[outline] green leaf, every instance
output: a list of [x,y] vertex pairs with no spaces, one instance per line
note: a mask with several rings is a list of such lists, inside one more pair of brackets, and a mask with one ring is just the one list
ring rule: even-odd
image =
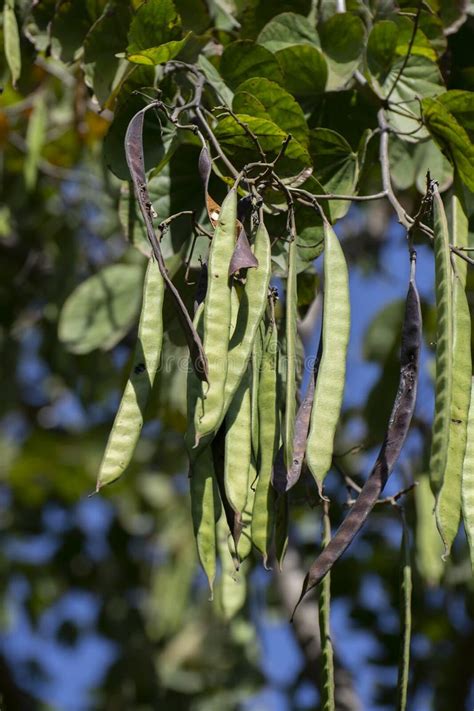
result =
[[420,14],[419,25],[420,28],[429,41],[431,46],[435,51],[439,57],[445,52],[447,45],[447,37],[444,35],[442,23],[439,17],[432,13],[422,9]]
[[37,178],[38,168],[41,156],[41,152],[46,136],[47,120],[48,114],[44,95],[40,95],[37,100],[29,119],[26,137],[27,152],[25,157],[24,170],[25,183],[27,190],[31,190],[35,187]]
[[191,30],[197,34],[204,32],[209,27],[210,21],[209,11],[207,6],[205,0],[175,0],[175,4],[178,12],[179,13],[184,30]]
[[[390,175],[394,186],[399,190],[405,190],[411,188],[415,180],[414,145],[403,140],[394,135],[390,137],[389,146],[389,153]],[[424,143],[418,145],[424,146]],[[435,179],[435,172],[433,176]]]
[[382,96],[387,97],[395,83],[395,87],[389,99],[395,106],[394,111],[388,111],[387,116],[390,126],[406,141],[417,142],[426,138],[429,134],[421,124],[422,118],[419,98],[424,97],[431,97],[439,94],[442,86],[442,79],[438,66],[424,57],[415,56],[409,58],[401,76],[397,79],[405,59],[396,60],[379,89]]
[[365,44],[366,34],[364,24],[360,18],[349,13],[338,13],[320,26],[321,45],[328,64],[328,79],[326,89],[328,91],[339,89],[347,83],[359,65]]
[[20,39],[17,21],[14,9],[14,0],[5,0],[3,12],[3,26],[4,48],[5,56],[11,75],[11,80],[15,87],[21,73],[21,58]]
[[314,109],[308,122],[310,126],[328,127],[344,136],[354,150],[358,150],[360,143],[367,131],[377,126],[377,117],[374,105],[360,91],[348,90],[344,91],[326,92],[318,97],[313,103]]
[[189,33],[181,40],[171,41],[163,44],[157,47],[141,50],[138,52],[128,54],[127,58],[129,62],[150,66],[155,66],[166,62],[174,58],[182,49],[188,40],[191,33]]
[[[242,125],[238,125],[234,117],[230,116],[220,120],[215,130],[216,137],[231,159],[240,166],[255,159],[255,144]],[[288,134],[269,120],[243,114],[236,116],[238,120],[247,126],[259,142],[268,159],[275,158]],[[297,141],[293,138],[288,145],[284,156],[279,163],[282,174],[289,175],[294,175],[302,169],[311,165],[311,161],[308,151]]]
[[474,145],[465,129],[438,99],[426,98],[422,103],[425,124],[445,155],[457,169],[461,179],[471,191],[474,191]]
[[[295,218],[297,229],[297,252],[298,260],[297,271],[299,272],[307,268],[307,266],[320,256],[324,248],[324,231],[321,217],[318,212],[308,207],[299,205],[296,209],[295,214]],[[313,177],[305,183],[305,189],[308,189],[315,194],[324,194],[324,190]]]
[[61,311],[58,329],[59,338],[68,351],[79,354],[87,353],[97,348],[104,350],[110,349],[120,341],[134,322],[140,309],[143,270],[142,266],[131,264],[117,264],[106,267],[79,285],[67,299]]
[[[296,14],[307,17],[310,12],[313,0],[273,0],[269,2],[265,0],[251,0],[250,2],[237,0],[237,6],[246,8],[241,10],[238,18],[241,25],[241,36],[247,38],[255,38],[270,21],[282,14]],[[232,2],[235,8],[236,0],[220,0],[221,3],[227,3]]]
[[301,107],[290,94],[274,82],[264,78],[256,77],[243,82],[238,88],[233,101],[233,112],[257,116],[264,118],[269,118],[280,128],[290,134],[304,146],[308,144],[308,127]]
[[370,74],[381,83],[384,81],[392,65],[396,55],[396,51],[398,34],[398,29],[394,21],[383,20],[376,23],[369,34],[367,46],[367,64]]
[[102,15],[94,24],[89,31],[84,41],[84,59],[85,71],[88,82],[92,87],[99,102],[103,105],[111,93],[113,82],[118,70],[120,61],[115,55],[124,51],[127,44],[127,34],[131,18],[130,7],[118,0],[108,4]]
[[296,44],[308,44],[320,48],[320,41],[316,30],[306,17],[292,12],[288,12],[278,15],[268,22],[261,31],[258,37],[258,43],[264,46],[270,51],[274,52]]
[[408,49],[411,43],[410,55],[414,56],[423,56],[432,61],[437,61],[437,54],[429,40],[419,26],[413,39],[414,20],[405,16],[400,14],[393,15],[393,20],[397,26],[398,32],[396,54],[400,57],[404,57],[408,54]]
[[275,54],[284,76],[284,86],[291,93],[300,97],[312,97],[323,92],[326,86],[328,70],[326,61],[320,50],[313,46],[303,44],[286,47]]
[[161,45],[181,39],[182,35],[181,21],[172,0],[148,0],[139,7],[132,21],[128,35],[127,57],[141,54],[145,50],[157,50]]
[[375,24],[370,32],[367,49],[367,65],[371,74],[379,83],[383,84],[394,63],[399,58],[405,58],[411,44],[410,57],[421,56],[433,62],[437,61],[437,55],[429,40],[419,27],[413,41],[414,20],[399,14],[391,16],[391,19],[379,21]]
[[433,140],[418,143],[414,148],[414,164],[416,187],[421,194],[425,194],[426,190],[426,177],[428,169],[432,178],[438,182],[440,192],[444,192],[452,185],[453,179],[453,169],[450,163],[444,156],[436,144]]
[[225,49],[221,58],[220,71],[225,81],[232,89],[236,89],[244,81],[252,77],[263,77],[269,79],[283,85],[283,76],[279,65],[274,56],[269,50],[264,47],[247,40],[239,40],[228,45]]
[[231,90],[226,84],[218,71],[210,61],[202,54],[200,54],[197,63],[204,74],[208,83],[209,83],[216,93],[220,103],[230,108],[232,106],[233,94]]
[[62,0],[62,2],[56,3],[56,8],[50,31],[50,36],[53,41],[52,46],[54,50],[53,54],[58,56],[64,62],[69,62],[73,61],[76,55],[81,49],[86,36],[96,18],[89,15],[88,8],[84,8],[84,0]]
[[398,342],[404,316],[404,300],[400,299],[392,302],[381,308],[372,320],[364,335],[363,350],[363,355],[365,360],[379,363],[384,363],[389,358]]
[[436,8],[443,24],[446,34],[450,34],[458,29],[467,19],[466,10],[469,4],[465,2],[453,2],[453,0],[437,0],[436,4]]
[[[358,172],[357,156],[343,136],[331,129],[312,129],[310,136],[310,154],[314,167],[314,175],[323,186],[326,192],[345,195],[353,193],[357,184]],[[345,201],[332,201],[330,206],[332,218],[337,219],[343,216],[350,207],[350,203]]]
[[469,136],[471,141],[474,141],[474,92],[457,90],[453,90],[442,93],[435,99],[442,104],[446,110],[450,112],[465,130]]

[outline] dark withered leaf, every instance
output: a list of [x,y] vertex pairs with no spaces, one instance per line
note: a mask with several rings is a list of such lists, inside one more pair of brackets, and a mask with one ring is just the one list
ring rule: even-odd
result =
[[258,260],[255,256],[252,251],[245,231],[242,226],[229,266],[229,277],[242,269],[258,267]]

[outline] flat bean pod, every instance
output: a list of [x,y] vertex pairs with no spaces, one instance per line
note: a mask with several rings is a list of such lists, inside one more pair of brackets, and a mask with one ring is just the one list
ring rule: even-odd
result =
[[471,397],[469,413],[466,451],[463,465],[462,482],[462,501],[463,519],[469,546],[472,569],[474,573],[474,378],[471,385]]
[[[259,263],[259,267],[248,271],[244,288],[233,287],[231,297],[231,336],[228,348],[227,359],[227,374],[225,385],[223,407],[218,425],[221,424],[251,359],[252,349],[259,326],[264,314],[267,301],[268,286],[271,274],[271,246],[269,236],[262,219],[256,232],[254,250]],[[210,440],[209,436],[200,441],[200,446],[206,446]],[[189,456],[196,456],[198,450],[194,449]]]
[[111,483],[121,476],[131,461],[143,424],[144,411],[152,388],[161,355],[163,332],[162,312],[164,292],[164,281],[154,260],[150,259],[144,281],[143,300],[138,332],[138,338],[130,374],[109,437],[98,475],[96,490],[107,484]]
[[[197,457],[190,458],[190,492],[193,526],[199,560],[208,579],[212,594],[214,580],[216,572],[216,555],[217,557],[215,522],[220,514],[220,504],[217,486],[212,449],[208,447],[202,449]],[[196,375],[194,369],[189,365],[187,383],[188,435],[186,439],[188,450],[188,454],[194,440],[194,422],[193,415],[201,390],[201,382]],[[194,319],[194,325],[198,334],[202,334],[204,319],[204,302],[197,307]]]
[[347,353],[350,329],[350,308],[348,271],[346,261],[338,239],[330,225],[325,222],[324,227],[325,238],[324,267],[325,282],[324,289],[324,310],[322,340],[322,355],[315,390],[306,453],[307,464],[319,488],[332,464],[334,438],[341,411],[344,389]]
[[210,589],[212,593],[216,570],[216,540],[215,521],[220,512],[220,507],[214,471],[214,466],[211,449],[207,446],[191,464],[190,469],[190,484],[191,506],[193,525],[199,559],[208,579]]
[[[452,344],[452,379],[448,443],[444,476],[438,493],[436,505],[436,517],[438,528],[445,548],[444,555],[448,554],[458,530],[461,516],[461,496],[463,463],[466,447],[471,387],[472,364],[471,357],[471,317],[466,292],[467,263],[456,258],[452,278],[453,303]],[[452,241],[458,247],[468,247],[468,221],[458,198],[454,195],[452,199]]]
[[412,251],[410,281],[406,300],[404,321],[402,333],[400,363],[400,377],[398,389],[389,421],[384,441],[373,469],[354,504],[333,538],[312,565],[305,579],[300,597],[295,610],[306,593],[321,582],[333,565],[345,551],[363,525],[376,502],[399,456],[408,433],[415,406],[418,376],[419,354],[421,346],[422,328],[420,301],[415,282],[415,273],[416,255]]
[[246,576],[240,572],[236,572],[231,551],[229,547],[229,530],[224,516],[221,517],[217,525],[217,535],[219,555],[221,566],[221,576],[217,590],[217,596],[220,610],[223,618],[228,621],[232,619],[239,611],[245,603],[246,595]]
[[245,371],[248,367],[257,332],[265,312],[268,290],[271,274],[271,245],[269,236],[262,218],[255,235],[254,253],[258,261],[258,268],[248,270],[245,284],[240,302],[239,312],[235,328],[229,347],[229,360],[225,391],[224,414],[226,413],[243,376]]
[[275,507],[275,532],[274,536],[275,554],[280,570],[282,569],[283,561],[288,545],[289,515],[289,508],[288,493],[277,496]]
[[297,326],[297,243],[296,238],[289,243],[288,262],[288,270],[285,315],[286,329],[286,395],[283,434],[283,446],[284,462],[287,469],[291,466],[293,458],[293,444],[296,409],[296,348]]
[[229,408],[225,422],[226,433],[225,444],[224,482],[227,499],[235,513],[234,539],[237,546],[240,533],[237,527],[240,523],[240,531],[243,524],[242,519],[248,496],[251,458],[252,451],[251,434],[251,402],[249,382],[249,377],[245,376],[242,381]]
[[259,326],[252,351],[252,369],[251,392],[251,408],[252,430],[252,449],[255,460],[258,460],[259,436],[258,403],[260,374],[262,358],[264,331],[264,323],[262,319]]
[[249,471],[249,483],[246,503],[242,515],[242,533],[238,542],[237,549],[237,554],[239,561],[239,565],[243,561],[250,555],[252,548],[251,528],[253,511],[255,498],[255,489],[252,485],[256,478],[257,474],[256,465],[252,456]]
[[258,453],[258,475],[253,509],[251,534],[253,543],[262,554],[266,566],[273,533],[275,498],[275,492],[271,484],[271,476],[273,464],[277,451],[280,437],[279,426],[279,414],[277,385],[278,367],[278,334],[275,322],[270,322],[263,347],[258,397],[259,439]]
[[208,264],[208,278],[204,312],[204,338],[203,345],[208,363],[208,385],[203,383],[201,398],[196,407],[195,415],[196,447],[202,437],[215,431],[218,427],[223,409],[224,391],[227,374],[227,363],[231,316],[231,291],[228,275],[228,270],[235,243],[235,227],[237,204],[237,192],[233,188],[225,198],[219,217],[218,224],[211,243]]
[[448,225],[442,201],[436,184],[433,189],[434,256],[435,254],[435,284],[437,319],[436,339],[437,337],[436,353],[435,409],[430,458],[430,477],[433,489],[436,493],[441,486],[446,467],[449,433],[452,393],[453,351],[453,303]]

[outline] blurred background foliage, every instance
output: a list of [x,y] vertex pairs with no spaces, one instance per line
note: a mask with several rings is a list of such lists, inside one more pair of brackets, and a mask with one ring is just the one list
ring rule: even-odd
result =
[[[122,145],[126,123],[144,100],[131,92],[138,87],[169,89],[156,62],[131,64],[122,58],[136,47],[127,35],[139,1],[71,0],[5,1],[3,34],[13,11],[20,35],[20,68],[7,45],[0,59],[3,91],[0,101],[1,186],[0,229],[1,400],[0,460],[1,600],[0,689],[3,709],[193,710],[318,708],[318,632],[315,600],[306,602],[294,627],[287,623],[304,571],[318,546],[320,515],[308,482],[302,481],[293,494],[289,553],[283,571],[265,571],[256,555],[247,561],[247,595],[242,575],[241,610],[230,620],[217,590],[214,604],[197,564],[190,517],[183,433],[185,426],[185,372],[178,364],[187,351],[168,305],[164,363],[132,467],[115,486],[89,499],[133,350],[146,247],[138,225],[130,230],[127,174]],[[417,479],[419,485],[404,501],[413,537],[414,577],[411,710],[473,708],[474,595],[465,542],[460,534],[451,559],[443,568],[433,527],[431,494],[426,479],[425,433],[431,419],[432,387],[429,370],[434,332],[431,252],[420,244],[420,281],[425,313],[425,367],[416,424],[390,493]],[[384,202],[351,209],[338,228],[350,264],[354,317],[351,368],[337,446],[342,470],[359,481],[383,435],[398,376],[398,337],[405,280],[403,235]],[[400,520],[392,506],[378,506],[361,537],[333,572],[333,613],[338,709],[394,709],[398,633]],[[216,69],[217,53],[236,39],[253,40],[273,17],[287,11],[329,20],[334,14],[337,2],[230,0],[175,0],[180,17],[156,43],[169,54],[191,30],[177,57],[200,64],[224,94],[226,88]],[[151,182],[151,192],[160,215],[204,207],[196,167],[197,149],[193,138],[162,137],[151,114],[146,138],[148,167],[159,165],[172,142],[172,157]],[[472,4],[436,1],[432,35],[449,88],[474,89]],[[312,96],[313,88],[286,87],[310,96],[302,100],[309,126],[339,130],[352,151],[358,151],[364,130],[374,126],[374,111],[364,94],[347,90]],[[423,186],[425,144],[392,142],[393,179],[405,207],[415,212]],[[347,1],[347,9],[365,25],[389,17],[396,7],[389,0]],[[174,225],[164,249],[171,272],[184,283],[179,266],[190,235],[185,222]],[[91,312],[103,310],[104,273],[110,273],[121,322],[100,317],[95,330],[88,328]],[[328,480],[336,523],[344,513],[347,494],[342,475],[335,469]],[[301,314],[311,302],[317,277],[311,269],[299,277]],[[372,144],[360,179],[368,193],[380,178]],[[67,315],[67,298],[88,278],[85,308],[77,304],[73,322]],[[230,57],[221,70],[231,89],[239,83]],[[439,171],[450,185],[450,166],[439,152]],[[303,339],[309,354],[315,346],[315,323]]]

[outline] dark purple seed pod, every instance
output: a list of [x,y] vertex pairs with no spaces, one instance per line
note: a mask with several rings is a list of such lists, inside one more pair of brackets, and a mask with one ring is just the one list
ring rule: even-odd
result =
[[401,342],[399,385],[389,421],[384,441],[374,466],[356,501],[334,536],[314,562],[305,578],[302,591],[293,614],[301,601],[308,591],[317,586],[348,547],[365,522],[378,499],[397,460],[407,436],[415,407],[419,364],[419,356],[422,338],[422,320],[419,296],[415,281],[416,253],[412,249],[410,257],[411,261],[410,278],[406,300]]

